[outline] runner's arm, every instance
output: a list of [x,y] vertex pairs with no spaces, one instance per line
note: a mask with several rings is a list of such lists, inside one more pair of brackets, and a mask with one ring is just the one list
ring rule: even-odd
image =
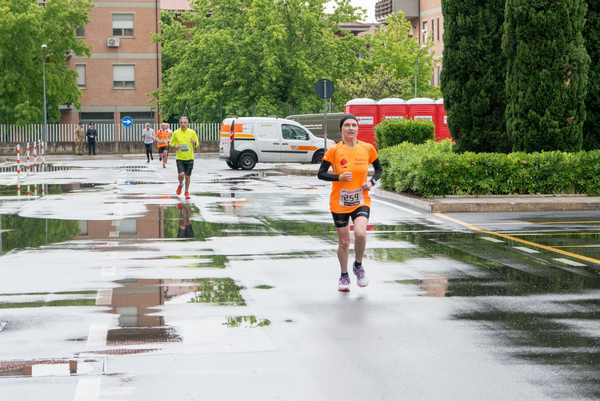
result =
[[380,159],[375,159],[372,164],[374,168],[374,174],[370,180],[371,185],[374,186],[381,176],[383,171],[383,169],[379,160]]
[[327,181],[339,181],[339,175],[330,173],[328,171],[332,164],[328,161],[324,160],[321,163],[318,173],[317,177],[322,180]]

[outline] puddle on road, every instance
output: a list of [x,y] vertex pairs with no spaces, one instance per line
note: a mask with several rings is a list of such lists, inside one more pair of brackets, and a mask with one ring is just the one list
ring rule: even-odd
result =
[[68,359],[58,358],[56,359],[12,360],[0,361],[0,377],[28,377],[69,376],[87,374],[101,374],[104,370],[104,361],[93,359]]
[[[212,268],[221,269],[225,268],[229,260],[227,256],[221,255],[168,255],[166,256],[144,258],[134,258],[131,260],[175,260],[190,261],[189,263],[182,266],[178,265],[177,268]],[[211,251],[208,249],[197,250],[200,251]]]
[[258,285],[253,288],[258,289],[262,289],[267,290],[265,289],[270,289],[274,288],[274,286],[263,284],[259,285]]
[[245,302],[240,292],[242,288],[229,278],[201,278],[199,279],[178,279],[170,280],[148,279],[131,279],[116,281],[122,286],[112,289],[110,295],[105,296],[105,305],[110,307],[109,312],[119,315],[118,322],[119,328],[109,329],[107,335],[107,345],[112,346],[135,345],[153,343],[163,343],[180,342],[184,339],[178,334],[175,328],[168,325],[165,321],[164,316],[158,315],[156,307],[167,304],[200,303],[208,303],[218,305],[243,306]]
[[101,185],[93,184],[84,184],[75,183],[71,184],[28,184],[30,185],[23,184],[19,186],[15,185],[0,185],[0,201],[2,196],[15,196],[19,195],[19,191],[21,196],[42,195],[57,195],[75,192],[86,192],[91,190],[95,190]]
[[[458,313],[453,317],[458,320],[468,321],[477,324],[493,338],[495,343],[508,347],[508,355],[517,360],[522,360],[539,365],[549,366],[553,371],[563,373],[544,385],[545,391],[554,395],[564,392],[568,398],[587,399],[600,399],[600,389],[598,379],[600,375],[600,313],[597,307],[598,299],[592,299],[593,307],[581,309],[581,300],[559,302],[532,300],[525,307],[516,303],[502,306],[491,303],[479,304],[479,310]],[[595,322],[595,331],[583,330],[577,326],[580,321]]]
[[0,294],[0,309],[15,309],[30,308],[53,307],[80,306],[92,306],[96,305],[96,291],[66,291],[64,292],[56,292],[52,293],[48,292],[18,293],[10,293]]
[[259,319],[253,315],[247,316],[231,316],[227,317],[227,321],[223,324],[228,327],[233,328],[250,328],[265,327],[270,325],[271,321],[268,319]]

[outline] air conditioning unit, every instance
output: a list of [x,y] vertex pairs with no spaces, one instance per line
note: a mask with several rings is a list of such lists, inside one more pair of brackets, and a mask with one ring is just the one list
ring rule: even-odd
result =
[[116,48],[120,47],[120,38],[116,37],[111,37],[107,38],[107,47],[112,48]]

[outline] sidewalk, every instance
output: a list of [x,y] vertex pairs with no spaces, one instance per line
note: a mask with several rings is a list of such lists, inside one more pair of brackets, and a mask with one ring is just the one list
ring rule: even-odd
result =
[[[480,196],[453,196],[430,198],[424,198],[406,194],[397,193],[377,188],[372,193],[377,198],[393,202],[427,213],[469,213],[504,212],[529,212],[552,211],[581,211],[600,210],[600,196],[570,195],[522,195],[504,196],[500,195]],[[282,164],[275,167],[280,171],[286,174],[303,175],[312,175],[316,176],[319,166],[315,164]]]

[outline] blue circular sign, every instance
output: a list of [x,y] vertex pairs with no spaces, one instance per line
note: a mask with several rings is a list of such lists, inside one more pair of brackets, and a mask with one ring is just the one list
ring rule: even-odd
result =
[[121,120],[122,124],[125,128],[127,128],[133,125],[134,121],[132,117],[128,116],[124,116]]

